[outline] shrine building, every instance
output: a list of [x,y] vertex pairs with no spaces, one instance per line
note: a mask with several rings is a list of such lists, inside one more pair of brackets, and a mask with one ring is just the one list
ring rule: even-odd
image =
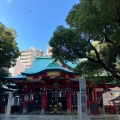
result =
[[[7,77],[3,79],[8,83],[8,87],[16,90],[13,94],[13,99],[11,113],[17,112],[18,113],[28,113],[37,111],[41,114],[70,114],[74,112],[77,113],[78,106],[77,103],[77,93],[79,90],[79,77],[80,77],[78,73],[73,72],[74,67],[75,69],[75,64],[74,64],[70,62],[66,62],[59,60],[54,60],[50,57],[38,57],[40,58],[35,58],[32,65],[27,70],[23,72],[19,75],[14,77]],[[87,110],[85,111],[91,111],[89,112],[99,114],[99,109],[96,108],[95,110],[93,109],[95,105],[103,106],[102,101],[102,93],[106,88],[110,88],[114,87],[113,85],[102,83],[96,86],[97,85],[92,85],[88,79],[86,83],[87,97]],[[7,96],[3,95],[5,96],[1,96],[4,98],[4,105],[2,106],[1,113],[5,113],[5,108],[7,101]]]

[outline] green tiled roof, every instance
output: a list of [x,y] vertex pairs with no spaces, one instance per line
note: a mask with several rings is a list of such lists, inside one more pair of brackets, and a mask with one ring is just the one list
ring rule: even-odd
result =
[[[62,71],[67,73],[68,74],[75,74],[77,73],[73,73],[72,69],[69,68],[74,68],[75,66],[75,65],[69,62],[64,62],[66,63],[62,62],[60,63],[55,61],[50,57],[38,57],[36,58],[35,59],[30,67],[31,68],[29,68],[25,71],[20,74],[21,75],[10,77],[11,76],[7,77],[6,77],[3,79],[10,80],[23,80],[27,79],[27,75],[31,75],[40,73],[44,72],[55,71]],[[66,66],[64,67],[60,66],[62,65]]]
[[74,67],[75,69],[76,64],[74,64],[71,62],[66,62],[64,63],[63,61],[64,64],[73,69]]
[[20,74],[32,74],[37,73],[44,69],[46,66],[52,62],[52,60],[49,56],[49,58],[35,58],[35,59],[30,67],[31,68],[29,68],[25,71]]
[[72,72],[72,71],[66,68],[61,67],[57,62],[53,61],[51,57],[38,57],[40,58],[35,58],[35,59],[30,67],[30,68],[20,74],[27,74],[25,75],[30,74],[34,74],[44,71],[54,70],[58,70],[59,71],[60,70],[68,72]]

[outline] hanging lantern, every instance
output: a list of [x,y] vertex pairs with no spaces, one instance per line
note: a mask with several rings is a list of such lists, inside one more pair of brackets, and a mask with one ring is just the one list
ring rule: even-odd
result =
[[25,101],[28,101],[28,95],[25,95],[24,98]]
[[59,91],[59,97],[62,97],[62,91]]
[[30,96],[30,100],[31,102],[34,98],[33,94],[31,94]]

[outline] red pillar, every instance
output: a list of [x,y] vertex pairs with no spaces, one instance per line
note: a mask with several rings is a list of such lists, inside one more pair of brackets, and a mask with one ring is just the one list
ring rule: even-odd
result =
[[41,114],[44,114],[46,105],[46,98],[45,100],[46,96],[46,91],[44,89],[42,92],[42,96],[41,109]]
[[48,107],[48,103],[47,96],[47,90],[45,93],[45,109],[49,108]]
[[93,93],[94,101],[95,102],[97,102],[97,94],[95,86],[94,87]]
[[87,109],[89,115],[90,113],[90,105],[89,92],[89,88],[87,88]]
[[23,113],[26,113],[27,111],[27,102],[26,98],[25,93],[29,92],[28,91],[27,85],[25,85],[24,89],[23,102]]
[[27,109],[27,102],[25,100],[25,95],[23,95],[23,113],[26,113]]
[[72,106],[71,91],[72,90],[68,90],[67,93],[67,113],[70,114],[71,114]]

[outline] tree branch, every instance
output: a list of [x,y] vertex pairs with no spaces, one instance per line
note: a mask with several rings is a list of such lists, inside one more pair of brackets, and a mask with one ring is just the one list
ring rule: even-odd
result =
[[109,43],[116,44],[114,42],[108,39],[107,35],[105,35],[105,41]]
[[89,61],[90,60],[92,62],[94,62],[100,65],[107,71],[111,73],[115,78],[120,79],[120,77],[118,73],[111,69],[106,66],[100,58],[99,54],[95,47],[90,43],[89,44],[92,48],[94,51],[96,55],[97,60],[95,60],[89,57],[87,57]]

